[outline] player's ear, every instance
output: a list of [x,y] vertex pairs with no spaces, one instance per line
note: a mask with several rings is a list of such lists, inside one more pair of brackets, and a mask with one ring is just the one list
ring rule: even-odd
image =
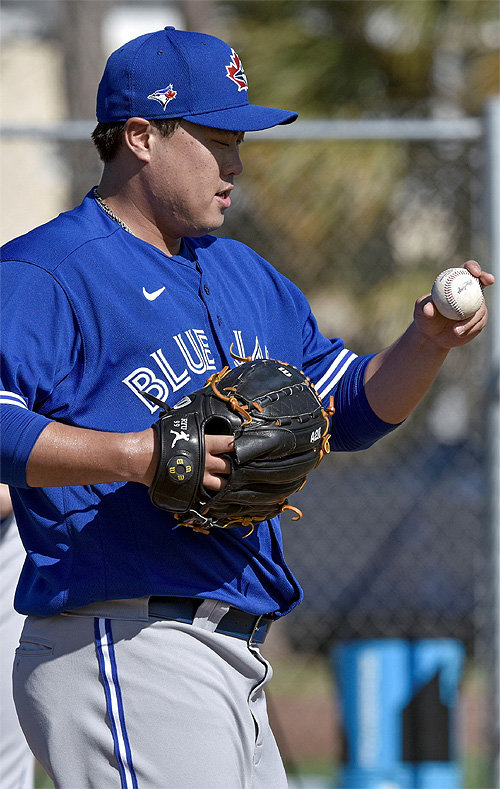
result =
[[148,120],[140,117],[132,117],[127,120],[124,129],[124,143],[129,150],[142,161],[149,161],[150,153],[150,143],[153,130]]

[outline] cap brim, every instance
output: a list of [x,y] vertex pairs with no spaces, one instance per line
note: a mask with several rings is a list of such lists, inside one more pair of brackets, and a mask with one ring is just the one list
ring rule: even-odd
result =
[[256,105],[248,104],[242,106],[198,114],[182,114],[183,118],[195,124],[231,131],[236,131],[246,132],[262,130],[279,125],[291,123],[297,119],[298,113]]

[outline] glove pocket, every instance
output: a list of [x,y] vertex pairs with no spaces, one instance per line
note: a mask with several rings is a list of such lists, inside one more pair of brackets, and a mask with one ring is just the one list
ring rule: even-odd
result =
[[296,440],[294,432],[286,428],[271,426],[267,427],[258,426],[254,429],[242,429],[240,433],[235,435],[235,454],[238,464],[243,465],[257,458],[281,458],[288,455],[296,450]]
[[256,486],[241,481],[227,490],[228,485],[210,501],[210,514],[224,517],[229,514],[233,516],[236,512],[254,518],[260,514],[264,517],[273,517],[269,514],[273,509],[273,514],[278,514],[281,509],[280,505],[303,485],[305,477],[287,483],[267,484]]
[[274,485],[303,479],[318,463],[319,453],[311,448],[310,451],[277,460],[267,458],[250,462],[241,467],[234,463],[230,484],[241,482],[251,483],[256,486],[269,484]]

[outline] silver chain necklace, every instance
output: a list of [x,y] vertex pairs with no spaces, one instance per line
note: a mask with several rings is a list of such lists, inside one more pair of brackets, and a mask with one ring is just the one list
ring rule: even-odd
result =
[[117,223],[126,231],[131,234],[133,234],[131,230],[111,209],[100,195],[96,187],[94,187],[92,191],[94,197],[97,202],[104,212],[112,219]]

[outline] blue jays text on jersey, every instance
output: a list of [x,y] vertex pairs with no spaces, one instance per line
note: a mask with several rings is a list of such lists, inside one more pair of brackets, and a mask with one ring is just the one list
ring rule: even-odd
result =
[[[192,381],[193,374],[197,375],[204,374],[217,369],[209,340],[203,330],[194,328],[173,336],[172,340],[177,345],[179,352],[176,359],[179,367],[175,368],[175,361],[167,359],[162,347],[151,353],[147,363],[137,368],[124,378],[123,382],[131,389],[149,409],[153,413],[158,410],[158,406],[153,405],[142,393],[146,392],[152,394],[163,401],[167,401],[171,393],[180,391]],[[264,346],[265,356],[257,336],[250,354],[246,352],[241,330],[234,330],[234,342],[235,356],[246,357],[250,356],[254,359],[268,358],[267,347]]]
[[229,349],[239,356],[280,358],[302,369],[312,379],[326,405],[334,392],[337,412],[332,427],[332,449],[352,450],[366,447],[393,428],[374,415],[364,395],[363,376],[370,356],[356,356],[338,339],[329,340],[320,333],[305,297],[294,285],[244,244],[211,236],[184,240],[179,254],[171,257],[127,232],[102,211],[90,192],[80,206],[4,246],[2,258],[2,330],[3,360],[0,399],[2,411],[2,479],[11,485],[15,511],[27,556],[16,594],[16,608],[23,613],[45,616],[98,601],[154,595],[174,595],[218,599],[255,614],[285,614],[301,600],[301,589],[284,559],[278,518],[263,523],[245,540],[246,529],[217,530],[209,536],[194,533],[151,505],[146,487],[133,482],[55,488],[27,488],[26,467],[33,445],[50,420],[103,431],[141,431],[153,424],[156,407],[142,394],[148,392],[172,404],[203,385],[211,372],[234,362]]

